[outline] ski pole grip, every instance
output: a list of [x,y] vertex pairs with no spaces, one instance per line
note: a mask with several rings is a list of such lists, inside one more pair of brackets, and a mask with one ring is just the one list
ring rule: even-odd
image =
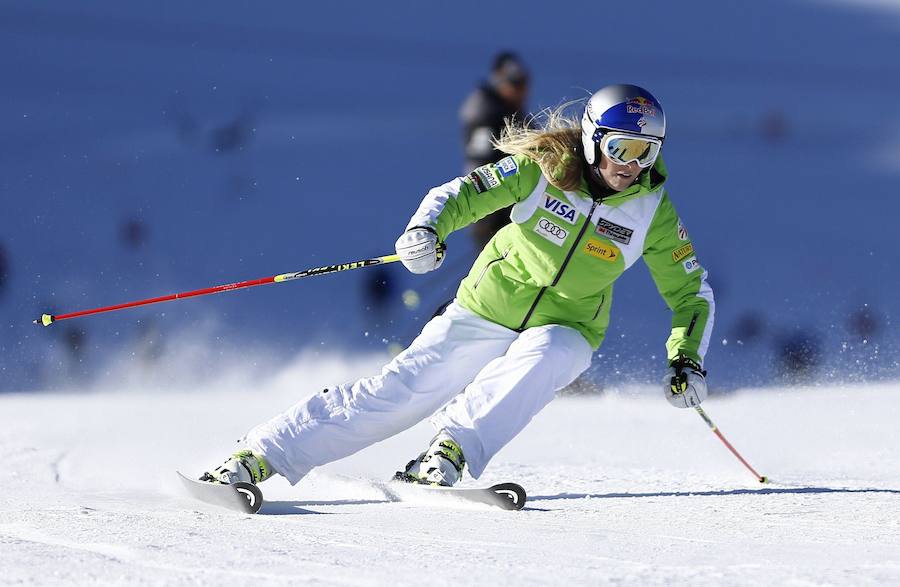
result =
[[46,327],[53,323],[55,320],[53,316],[48,314],[42,314],[41,318],[34,320],[33,323],[37,325],[42,325]]

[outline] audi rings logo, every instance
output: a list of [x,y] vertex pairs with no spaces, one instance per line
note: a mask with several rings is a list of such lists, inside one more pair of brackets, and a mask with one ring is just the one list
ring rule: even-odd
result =
[[540,219],[539,224],[540,228],[558,238],[563,239],[567,238],[567,231],[561,227],[546,219]]
[[534,231],[541,236],[560,247],[568,235],[568,231],[546,218],[540,218],[535,227]]

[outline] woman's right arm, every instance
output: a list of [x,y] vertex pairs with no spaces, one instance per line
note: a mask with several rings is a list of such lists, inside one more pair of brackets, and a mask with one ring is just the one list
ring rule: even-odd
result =
[[457,178],[429,191],[408,224],[406,229],[425,228],[433,230],[441,243],[451,233],[477,221],[495,211],[511,205],[527,197],[540,180],[541,172],[539,166],[526,156],[509,156],[496,163],[479,167],[466,176]]

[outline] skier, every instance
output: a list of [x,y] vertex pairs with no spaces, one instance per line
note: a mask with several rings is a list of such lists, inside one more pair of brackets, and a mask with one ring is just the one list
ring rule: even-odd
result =
[[563,388],[589,367],[593,351],[600,346],[608,326],[614,281],[642,256],[663,298],[674,314],[667,343],[669,372],[664,381],[665,396],[676,408],[698,406],[708,394],[702,362],[710,339],[714,309],[713,296],[686,230],[664,188],[667,172],[659,153],[665,137],[665,115],[659,102],[647,91],[634,85],[612,85],[595,92],[587,102],[580,125],[564,116],[562,107],[551,113],[541,130],[510,122],[496,145],[509,156],[430,190],[395,245],[402,262],[412,273],[425,273],[440,268],[446,236],[498,209],[512,205],[511,220],[485,247],[445,311],[428,322],[413,343],[385,366],[380,374],[324,389],[250,431],[243,440],[246,446],[201,479],[217,483],[260,482],[277,472],[295,484],[315,467],[344,457],[406,429],[429,416],[437,432],[429,447],[397,474],[403,480],[445,486],[455,485],[466,468],[477,479],[493,456],[519,432]]

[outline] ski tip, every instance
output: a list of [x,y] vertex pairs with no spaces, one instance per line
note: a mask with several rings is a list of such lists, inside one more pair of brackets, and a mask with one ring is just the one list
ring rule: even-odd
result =
[[249,514],[254,514],[258,513],[263,504],[263,495],[257,486],[250,483],[240,482],[229,485],[212,483],[191,478],[178,471],[176,471],[184,486],[192,497],[206,503]]
[[523,487],[515,483],[503,483],[492,486],[490,489],[495,494],[504,499],[503,505],[504,509],[517,510],[523,509],[526,503],[527,495]]

